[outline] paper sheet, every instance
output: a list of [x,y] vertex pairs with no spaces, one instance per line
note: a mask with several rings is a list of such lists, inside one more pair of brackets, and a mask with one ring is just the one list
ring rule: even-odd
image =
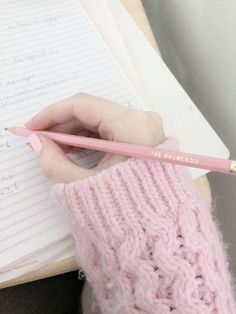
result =
[[[135,86],[142,86],[143,92],[141,95],[145,94],[143,110],[152,110],[158,112],[164,121],[165,131],[167,136],[174,136],[179,140],[180,148],[183,151],[224,158],[229,158],[229,151],[213,129],[181,86],[167,67],[161,58],[152,47],[141,31],[124,8],[119,0],[100,0],[99,10],[94,10],[96,0],[81,0],[81,2],[98,29],[104,33],[103,38],[113,53],[119,61],[124,71],[131,81],[133,81],[133,69],[140,82],[135,82]],[[117,38],[118,42],[122,39],[122,47],[125,46],[129,56],[129,60],[134,64],[132,69],[125,65],[125,52],[118,54],[115,43]],[[189,168],[189,172],[194,179],[208,172],[208,170]],[[109,30],[113,28],[117,28],[113,37]],[[118,32],[120,35],[114,38]]]
[[[0,6],[1,17],[0,24],[0,124],[1,128],[23,124],[27,119],[47,105],[81,91],[102,96],[128,106],[140,106],[138,100],[125,77],[118,69],[93,27],[83,13],[77,1],[49,1],[43,0],[39,2],[25,0],[21,1],[9,0],[11,1],[1,1]],[[0,168],[0,268],[43,248],[68,234],[70,230],[62,214],[49,196],[50,184],[41,174],[38,158],[24,144],[24,139],[16,139],[2,131],[0,142],[1,147]]]
[[119,29],[108,5],[108,0],[99,0],[99,10],[97,4],[97,0],[76,0],[79,1],[91,22],[95,27],[102,39],[105,43],[116,61],[129,80],[135,90],[142,99],[144,103],[148,103],[148,99],[137,73],[131,57],[123,39],[122,35]]
[[54,264],[72,257],[75,256],[75,248],[73,240],[70,236],[64,239],[53,244],[39,252],[32,255],[25,259],[21,262],[16,263],[6,267],[0,271],[0,283],[2,283],[18,277],[30,272],[34,271],[42,267],[53,263]]

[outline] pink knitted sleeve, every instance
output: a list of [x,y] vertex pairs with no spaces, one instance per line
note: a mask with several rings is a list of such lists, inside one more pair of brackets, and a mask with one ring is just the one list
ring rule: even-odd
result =
[[[54,189],[55,195],[66,209],[76,243],[78,263],[83,269],[92,288],[101,312],[105,314],[122,314],[143,313],[150,314],[174,313],[183,314],[208,313],[234,314],[235,310],[230,283],[229,275],[222,242],[211,216],[210,210],[200,196],[187,172],[181,167],[155,161],[145,161],[131,158],[126,161],[106,170],[95,176],[69,184],[57,184]],[[169,139],[162,147],[174,147]]]

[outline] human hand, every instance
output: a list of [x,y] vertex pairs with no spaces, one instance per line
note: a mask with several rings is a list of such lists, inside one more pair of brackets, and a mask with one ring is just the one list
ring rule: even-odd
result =
[[[144,112],[122,106],[99,97],[80,93],[47,107],[28,122],[25,127],[34,130],[48,130],[52,131],[100,138],[113,141],[150,146],[156,146],[163,142],[165,137],[161,120],[158,114],[151,112]],[[86,178],[114,165],[119,162],[124,160],[128,157],[106,153],[100,162],[94,168],[88,169],[79,166],[66,155],[72,148],[67,146],[57,144],[48,138],[40,135],[40,137],[30,136],[29,141],[33,149],[37,146],[36,150],[39,154],[44,175],[54,182],[69,182]]]

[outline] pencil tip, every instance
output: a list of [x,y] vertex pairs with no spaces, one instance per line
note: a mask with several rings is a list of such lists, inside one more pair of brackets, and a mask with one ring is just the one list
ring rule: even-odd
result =
[[8,131],[12,133],[15,133],[15,128],[4,128],[5,131]]

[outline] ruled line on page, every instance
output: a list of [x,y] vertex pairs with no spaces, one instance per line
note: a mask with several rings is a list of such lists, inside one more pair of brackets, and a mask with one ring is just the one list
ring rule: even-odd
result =
[[26,206],[22,209],[13,213],[7,215],[3,217],[1,217],[1,222],[2,222],[7,219],[8,219],[12,216],[14,216],[22,213],[23,211],[28,210],[33,207],[49,201],[47,196],[46,198],[45,196],[44,200],[43,198]]
[[[49,212],[50,207],[51,209],[51,203],[50,205],[36,212],[29,215],[30,216],[26,216],[19,220],[13,222],[15,223],[8,223],[10,224],[3,226],[5,227],[0,228],[0,241],[3,240],[5,240],[16,235],[18,233],[12,233],[7,237],[1,238],[2,235],[4,230],[9,230],[13,227],[15,231],[15,227],[20,224],[21,224],[22,229],[20,230],[24,231],[27,230],[22,223],[28,220],[31,220],[32,218],[37,216],[45,212],[45,211]],[[42,221],[38,220],[37,219],[36,224],[40,224],[41,222]],[[31,226],[33,226],[35,225],[32,225],[32,221],[30,221]],[[55,215],[51,216],[54,217]],[[44,218],[47,219],[48,217]]]
[[[1,250],[0,249],[0,254],[1,254],[7,251],[8,250],[15,248],[16,246],[20,244],[25,242],[27,240],[32,238],[31,236],[27,236],[23,238],[24,239],[19,240],[12,245],[8,247],[7,246]],[[51,225],[44,229],[38,231],[38,232],[33,235],[35,236],[40,235],[40,234],[49,230],[63,224],[63,220],[61,219],[60,221],[52,225]]]
[[[60,58],[64,57],[62,53],[67,51],[67,57],[76,53],[82,58],[89,58],[89,53],[86,48],[82,48],[76,44],[74,44],[73,40],[69,39],[68,40],[67,36],[63,42],[65,46],[59,47],[58,46],[63,38],[58,39],[58,43],[57,42],[56,38],[52,44],[52,42],[46,43],[47,47],[39,49],[31,48],[33,50],[29,51],[27,50],[27,46],[23,45],[18,45],[18,48],[22,50],[22,54],[18,54],[14,52],[11,56],[10,54],[11,48],[7,44],[8,50],[6,51],[3,50],[4,47],[1,47],[3,57],[0,57],[0,64],[2,68],[6,67],[20,65],[25,61],[27,67],[27,63],[32,63],[37,61],[36,65],[40,64],[41,59],[41,64],[47,60],[46,58],[55,57],[56,55]],[[92,41],[92,37],[79,37],[78,39],[84,45]],[[93,47],[93,52],[91,53],[99,52],[101,56],[105,57],[105,52],[102,52],[99,48],[98,44]],[[67,45],[71,45],[71,51],[62,48]],[[67,35],[72,35],[70,31]],[[96,56],[98,61],[99,57],[100,56]],[[69,60],[64,63],[68,64]],[[86,55],[82,54],[86,51]],[[59,60],[57,60],[57,66]]]
[[[33,52],[29,54],[25,54],[21,56],[15,56],[15,55],[11,57],[6,59],[0,59],[0,63],[2,61],[1,67],[8,67],[8,72],[7,74],[17,70],[24,70],[28,69],[32,74],[32,64],[36,71],[38,65],[40,70],[41,69],[40,65],[45,64],[46,60],[51,62],[47,65],[47,69],[53,68],[58,65],[58,61],[67,57],[75,56],[74,59],[69,58],[67,63],[60,63],[60,69],[62,69],[61,64],[69,64],[70,61],[73,65],[75,61],[82,61],[77,65],[86,65],[86,61],[88,58],[87,64],[90,60],[90,62],[97,62],[98,66],[100,58],[94,59],[93,60],[89,59],[89,58],[89,54],[80,56],[78,51],[72,51],[65,53],[67,54],[62,54],[62,52],[66,52],[66,50],[58,50],[57,52],[52,50],[40,50],[41,57],[40,55],[36,56]],[[29,71],[20,71],[21,75],[27,74]],[[59,60],[55,60],[56,54],[59,54],[60,52]],[[94,53],[99,52],[99,47],[94,49]],[[13,75],[9,75],[3,78],[7,80],[10,76],[11,79]],[[24,62],[23,59],[25,59],[25,63],[21,68],[20,66]],[[101,54],[97,56],[103,57],[106,56]],[[35,63],[35,59],[38,59],[37,63]],[[8,60],[12,58],[14,60]],[[54,45],[51,49],[53,49]],[[10,68],[12,65],[12,69]],[[82,51],[79,52],[82,53]]]
[[[44,84],[44,86],[47,86],[47,82],[49,82],[57,79],[58,77],[58,75],[62,69],[55,69],[52,71],[40,74],[31,79],[31,87],[35,86],[34,85],[38,86],[39,85]],[[4,107],[4,105],[1,105],[1,101],[2,103],[4,99],[4,95],[15,90],[15,87],[12,87],[12,89],[8,88],[11,87],[11,83],[10,85],[6,85],[7,90],[3,93],[1,95],[0,102],[0,106]],[[67,76],[69,76],[67,81],[72,80],[76,80],[79,74],[75,71],[71,73],[68,73]],[[36,79],[42,78],[49,74],[55,74],[53,73],[58,74],[49,79],[44,81],[43,79],[36,82]],[[78,64],[74,64],[73,66],[69,66],[65,68],[67,71],[74,68],[74,66],[78,66]],[[84,84],[88,83],[89,80],[87,79],[86,81],[86,75],[85,77]],[[94,74],[94,78],[98,78],[99,76],[99,74]],[[102,70],[106,70],[105,66],[99,68]],[[65,83],[66,82],[65,79],[63,80],[61,80],[61,84]],[[28,75],[28,73],[24,73],[22,77]],[[4,82],[5,78],[3,78],[2,81],[3,81],[2,85],[4,85]],[[113,72],[109,72],[107,73],[112,75]],[[100,84],[104,83],[102,82],[104,81],[100,81]],[[17,82],[13,84],[17,84],[19,82]],[[114,81],[112,85],[116,83]],[[24,82],[20,82],[23,84],[24,84]],[[31,92],[32,92],[32,90],[28,91]],[[27,94],[27,91],[24,93]],[[86,70],[86,69],[87,68],[83,69]],[[19,97],[21,95],[20,93]],[[58,85],[60,84],[59,82]]]
[[[40,14],[40,10],[35,14],[30,15],[32,16],[28,20],[28,15],[27,10],[23,13],[20,14],[13,11],[4,13],[4,11],[1,11],[3,17],[1,20],[0,25],[4,31],[12,31],[17,30],[21,31],[28,30],[32,30],[40,25],[41,26],[44,24],[49,30],[53,27],[64,23],[64,20],[70,18],[70,23],[74,21],[77,26],[82,22],[78,17],[75,12],[74,12],[69,9],[64,11],[62,7],[52,14],[52,12],[42,12],[40,16],[40,20],[37,16]],[[8,15],[8,14],[12,17],[8,20],[4,19],[4,15]],[[5,25],[5,29],[3,28]],[[17,20],[16,18],[17,15]]]
[[[28,110],[21,114],[17,114],[7,119],[1,119],[0,117],[0,123],[4,123],[4,127],[9,127],[9,124],[10,126],[13,121],[12,125],[16,125],[16,121],[20,121],[24,118],[28,119],[29,118],[38,112],[38,105],[35,110],[36,111],[29,110],[28,112]],[[119,97],[114,97],[115,92],[114,90],[112,94],[108,93],[108,91],[104,91],[104,97],[107,98],[124,105],[126,104],[127,105],[130,100],[129,98],[127,101],[127,94],[123,94],[119,93]],[[50,97],[44,98],[42,109],[45,107],[45,103],[51,104],[55,102],[59,101],[59,99],[65,99],[66,97],[70,97],[74,95],[75,94],[75,90],[68,94],[59,94],[60,97],[56,99]],[[85,91],[90,94],[95,94],[93,95],[101,96],[101,93],[98,94],[96,89],[88,91],[88,88],[87,90],[83,89],[83,91]],[[30,102],[39,97],[41,95],[35,95],[34,97],[30,98]],[[26,105],[25,108],[27,107],[28,108]]]
[[[40,69],[45,70],[43,69],[42,69],[41,65],[45,64],[46,61],[52,61],[47,65],[47,69],[54,68],[58,65],[58,61],[60,61],[60,58],[63,59],[66,57],[75,56],[74,60],[70,58],[66,64],[70,65],[70,62],[75,65],[75,61],[83,61],[78,63],[78,66],[82,66],[81,70],[83,70],[83,66],[86,65],[86,60],[88,59],[87,63],[96,63],[96,66],[99,66],[99,60],[102,66],[103,63],[104,65],[104,60],[101,58],[106,56],[105,55],[99,54],[97,59],[89,59],[89,54],[82,56],[81,57],[78,51],[71,52],[67,54],[61,54],[61,50],[56,53],[50,52],[52,55],[47,54],[47,57],[52,57],[53,60],[47,60],[45,56],[44,55],[44,60],[35,62],[27,60],[25,61],[29,64],[23,64],[23,66],[22,67],[18,66],[24,62],[22,61],[17,62],[19,63],[13,63],[6,65],[2,65],[4,71],[4,66],[8,67],[12,65],[13,69],[9,68],[7,74],[8,74],[14,71],[19,70],[25,70],[20,72],[21,76],[25,75],[29,72],[33,73],[32,72],[32,65],[34,66],[34,70],[37,70],[37,66]],[[95,48],[97,49],[94,49],[94,53],[99,52],[99,48]],[[12,75],[9,76],[3,77],[6,81],[10,76],[12,79]],[[56,55],[56,54],[60,54],[60,55],[56,61],[55,59]],[[31,53],[28,58],[34,58]],[[62,68],[60,63],[60,69],[62,70],[65,68]],[[43,55],[44,51],[45,50],[41,50]],[[6,59],[3,61],[6,63]],[[16,62],[18,61],[13,61]]]
[[[4,201],[5,201],[9,198],[11,198],[12,200],[13,195],[15,196],[20,193],[21,194],[25,192],[29,192],[27,194],[31,193],[31,190],[35,188],[35,187],[39,187],[40,190],[40,184],[45,182],[46,180],[41,176],[40,175],[40,180],[36,181],[34,184],[30,184],[30,186],[21,187],[20,189],[13,190],[13,191],[5,196],[0,198],[1,201],[4,205]],[[18,182],[21,183],[21,182],[22,181]],[[28,180],[27,183],[29,183]],[[32,195],[33,197],[33,194]]]
[[[37,29],[36,27],[35,31],[32,31],[32,27],[29,34],[29,31],[26,29],[24,30],[4,32],[4,34],[5,35],[1,36],[1,40],[4,40],[5,43],[11,42],[10,36],[13,35],[17,37],[17,36],[25,34],[25,36],[21,42],[22,43],[27,43],[27,39],[34,35],[38,34]],[[73,35],[73,33],[78,35],[78,31],[76,32],[77,29],[82,32],[83,30],[83,24],[79,25],[78,23],[71,23],[69,28],[65,31],[65,35],[67,33],[68,35],[71,34]],[[60,26],[62,25],[57,25],[59,26],[54,26],[49,29],[48,26],[40,26],[41,30],[46,30],[53,33],[54,29],[56,31],[60,31],[62,27]],[[43,34],[42,37],[37,35],[37,39],[44,39]],[[18,42],[17,39],[16,37],[16,42]],[[84,38],[86,38],[85,35]],[[1,27],[1,23],[0,25]]]
[[[34,47],[29,41],[25,41],[19,40],[19,43],[18,41],[8,37],[9,43],[7,43],[5,39],[3,43],[7,45],[5,47],[1,42],[1,47],[2,49],[0,54],[1,58],[2,65],[4,64],[3,61],[9,59],[13,56],[16,55],[18,58],[27,54],[31,54],[36,52],[36,51],[40,52],[40,49],[35,49],[35,45]],[[56,50],[60,50],[67,46],[71,44],[74,44],[77,49],[81,49],[78,51],[83,51],[84,47],[78,46],[78,44],[73,41],[72,37],[68,37],[74,33],[68,30],[68,35],[63,38],[59,37],[55,37],[52,43],[49,38],[47,43],[47,38],[43,37],[44,41],[44,46],[47,51],[51,51]],[[84,44],[88,43],[93,39],[92,35],[87,35],[87,36],[82,33],[79,35],[75,32],[76,36],[78,36],[80,40],[84,42]],[[14,49],[14,44],[17,44],[20,50],[21,50],[21,54],[17,54],[13,49]],[[34,42],[37,44],[37,42],[41,40],[41,37],[37,37]],[[93,48],[95,49],[100,46],[98,42]],[[61,43],[62,38],[63,40],[63,46],[59,46],[58,44],[62,44]],[[100,53],[105,53],[102,51],[100,51]],[[6,53],[8,53],[7,57]]]
[[[5,110],[6,107],[14,105],[19,103],[23,103],[27,101],[29,102],[34,98],[40,96],[40,103],[38,100],[36,104],[41,104],[51,102],[55,99],[55,96],[51,96],[52,92],[57,92],[57,98],[63,99],[63,97],[68,97],[69,94],[74,95],[77,91],[79,92],[83,90],[88,90],[88,89],[92,90],[94,94],[103,92],[103,88],[98,86],[102,86],[104,84],[104,80],[100,79],[96,87],[80,86],[80,89],[76,88],[77,83],[72,81],[69,83],[74,83],[68,89],[67,93],[59,93],[62,89],[58,89],[58,85],[64,84],[63,83],[59,84],[55,85],[55,89],[50,88],[45,86],[41,87],[40,85],[32,91],[32,90],[21,95],[6,97],[5,95],[5,99],[0,102],[0,108],[5,115],[12,112],[13,109],[6,111]],[[113,94],[115,89],[118,92],[117,97],[123,96],[127,97],[127,93],[123,92],[121,96],[121,90],[119,89],[122,85],[118,80],[116,85],[114,85],[115,82],[111,84],[107,84],[106,88],[104,88],[104,92],[110,93],[109,92],[108,88],[112,89]],[[23,107],[22,105],[21,109],[24,109],[28,107],[31,108],[28,104]],[[65,85],[69,80],[64,82]],[[5,121],[4,120],[4,116],[1,120]],[[24,111],[21,115],[22,115],[26,112]],[[96,76],[93,77],[96,78]]]
[[[36,196],[42,197],[40,199],[40,201],[42,200],[44,201],[45,194],[46,195],[48,200],[48,193],[44,193],[47,192],[48,192],[48,187],[43,188],[45,189],[40,189],[40,191],[35,194],[29,195],[27,195],[19,199],[18,201],[23,202],[34,199],[35,195]],[[4,207],[2,207],[0,211],[0,214],[1,216],[2,212],[9,210],[9,207],[14,207],[14,205],[18,203],[14,201],[9,203]],[[28,208],[26,206],[25,204],[24,207],[22,207],[16,211],[11,211],[9,215],[16,213],[20,212],[18,211],[22,211]],[[0,219],[5,219],[6,216],[2,216]],[[32,205],[33,207],[33,204]]]
[[[4,39],[5,46],[1,44],[2,51],[1,55],[5,56],[5,53],[8,52],[15,54],[15,51],[11,51],[14,47],[14,43],[18,45],[21,50],[22,48],[22,54],[23,56],[26,52],[35,51],[33,46],[31,45],[30,45],[29,41],[19,40],[18,42],[18,39],[14,40],[9,38],[10,36],[6,37],[9,39],[5,40]],[[45,43],[47,46],[46,48],[49,50],[56,46],[56,45],[61,44],[61,39],[63,38],[55,38],[53,42],[50,41],[46,42],[47,38],[43,37],[43,34],[41,39],[41,37],[37,37],[37,41],[44,39]],[[67,30],[67,34],[68,35],[64,37],[64,41],[63,42],[65,46],[74,43],[72,39],[67,37],[74,34],[78,36],[77,31],[76,33],[73,27],[73,31]],[[91,41],[94,37],[87,36],[81,33],[79,39],[84,41],[84,43]],[[94,44],[94,48],[95,48],[100,45],[98,43],[96,47]],[[81,50],[84,48],[80,46]],[[35,41],[36,43],[36,39],[35,37]],[[6,42],[9,41],[8,43]],[[7,55],[6,58],[8,57]]]
[[[26,5],[29,2],[20,0],[20,2],[17,0],[15,1],[6,1],[5,4],[2,0],[1,7],[1,8],[5,14],[10,13],[11,13],[10,9],[9,8],[9,2],[14,6],[16,13],[17,11],[16,16],[19,17],[23,14],[28,13],[38,15],[35,13],[39,13],[39,14],[47,11],[51,9],[52,10],[54,11],[54,9],[59,10],[61,11],[64,7],[67,8],[68,8],[68,4],[66,3],[62,4],[64,3],[61,2],[59,7],[55,8],[55,2],[52,1],[48,2],[48,0],[45,7],[45,3],[46,1],[35,2],[31,2],[31,5],[27,7]],[[17,12],[19,11],[18,8],[22,9],[22,5],[25,4],[25,10],[21,12]],[[43,11],[39,11],[40,7],[42,7]],[[6,5],[6,8],[3,7]],[[5,9],[6,12],[4,12],[4,9]],[[51,13],[48,15],[51,16]],[[51,4],[52,2],[52,6]]]

